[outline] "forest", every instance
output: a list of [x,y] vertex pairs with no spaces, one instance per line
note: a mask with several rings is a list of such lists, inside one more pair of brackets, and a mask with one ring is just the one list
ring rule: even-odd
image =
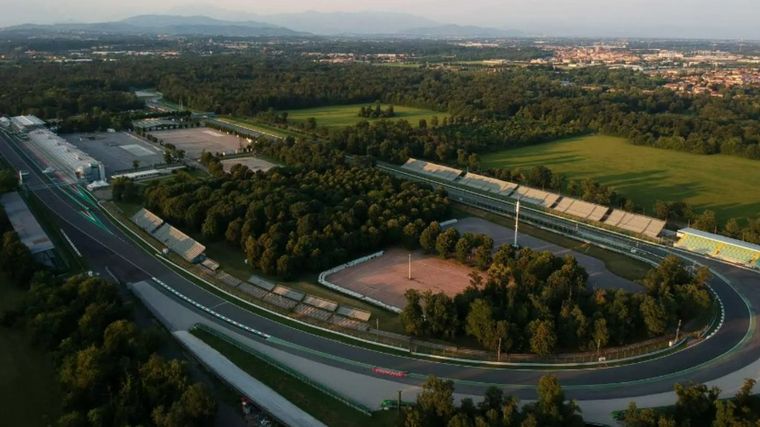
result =
[[411,289],[405,293],[406,302],[401,317],[406,332],[414,336],[440,338],[452,338],[459,335],[467,335],[476,339],[484,349],[508,353],[532,353],[543,356],[562,351],[597,351],[608,346],[619,346],[650,337],[660,336],[674,329],[679,322],[687,323],[710,309],[711,299],[706,283],[710,273],[704,268],[691,275],[678,257],[668,257],[656,268],[649,271],[642,281],[645,292],[633,293],[621,290],[593,289],[588,288],[588,273],[571,257],[560,258],[548,252],[535,251],[527,248],[517,250],[510,245],[500,246],[491,259],[489,250],[493,243],[483,236],[461,235],[452,227],[442,231],[434,222],[421,233],[420,241],[422,248],[441,257],[455,257],[458,261],[470,264],[483,272],[471,274],[470,286],[452,298],[443,293],[421,292]]
[[[406,232],[419,232],[431,222],[446,217],[450,211],[446,195],[423,185],[401,181],[375,169],[355,167],[345,164],[338,158],[332,158],[333,166],[329,168],[276,168],[266,172],[252,172],[245,167],[235,166],[230,175],[219,172],[216,178],[200,180],[180,177],[150,185],[144,192],[145,205],[167,221],[184,229],[200,232],[206,241],[225,241],[245,254],[248,264],[269,275],[290,278],[304,271],[321,271],[365,253],[399,243]],[[219,164],[209,156],[205,157],[207,164]],[[308,152],[295,148],[287,152],[298,152],[308,156]],[[308,162],[317,162],[319,157],[311,157]]]
[[0,314],[0,327],[28,330],[35,345],[51,354],[60,375],[58,380],[65,391],[63,402],[64,413],[56,423],[61,426],[108,425],[202,426],[211,421],[217,406],[203,386],[191,382],[182,363],[177,360],[167,360],[156,354],[163,338],[154,330],[141,330],[132,322],[130,309],[124,305],[116,287],[102,279],[79,275],[64,279],[57,278],[35,263],[29,251],[11,229],[4,212],[0,209],[0,233],[4,233],[0,247],[0,269],[17,287],[28,290],[22,301],[15,307]]
[[[540,378],[537,385],[537,398],[533,403],[523,404],[516,397],[505,394],[503,390],[493,387],[487,389],[477,404],[471,398],[465,398],[457,405],[454,401],[454,382],[430,376],[423,384],[414,406],[405,408],[403,412],[403,427],[465,427],[482,426],[505,427],[568,427],[590,425],[585,423],[579,406],[575,401],[567,399],[556,376],[547,375]],[[707,427],[723,426],[746,427],[755,425],[760,419],[760,397],[753,392],[755,380],[747,379],[733,397],[728,399],[719,399],[720,389],[697,383],[674,384],[676,399],[675,405],[665,407],[640,409],[632,401],[627,409],[615,412],[617,419],[623,427],[674,427],[678,426]]]
[[[10,114],[29,112],[51,120],[78,115],[132,110],[142,106],[131,92],[133,88],[155,87],[170,100],[181,102],[196,110],[250,117],[273,108],[279,110],[380,101],[386,104],[417,106],[449,113],[452,117],[445,126],[430,126],[421,131],[414,127],[393,129],[394,135],[414,144],[411,153],[422,152],[427,142],[433,147],[427,150],[431,159],[437,150],[452,158],[459,148],[471,153],[538,143],[562,137],[597,132],[629,138],[633,143],[706,154],[723,153],[760,159],[760,114],[755,107],[758,92],[751,88],[724,90],[724,97],[686,96],[659,87],[660,82],[641,73],[597,67],[564,71],[543,67],[507,68],[495,73],[397,67],[380,67],[368,64],[319,64],[287,49],[279,56],[255,54],[200,57],[188,56],[171,60],[149,58],[79,64],[25,63],[0,65],[0,111]],[[398,162],[404,147],[396,138],[386,142],[386,131],[369,132],[359,129],[345,133],[339,140],[344,145],[353,133],[354,144],[372,152],[383,152],[382,158]],[[392,145],[382,151],[380,145]]]

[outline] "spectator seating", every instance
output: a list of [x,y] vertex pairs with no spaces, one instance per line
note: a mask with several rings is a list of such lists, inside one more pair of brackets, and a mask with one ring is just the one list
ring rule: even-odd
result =
[[471,173],[467,173],[464,177],[459,180],[458,183],[475,189],[486,191],[490,193],[499,194],[499,195],[508,196],[514,192],[518,185],[514,183],[480,175]]
[[338,304],[332,301],[310,295],[307,294],[303,299],[303,303],[331,312],[333,312],[338,308]]
[[268,291],[258,287],[249,284],[242,281],[238,288],[238,289],[258,299],[265,299],[268,293]]
[[552,207],[560,198],[560,195],[524,186],[519,186],[511,196],[512,198],[521,200],[523,202],[548,208]]
[[371,318],[371,313],[366,311],[350,307],[340,306],[337,311],[337,313],[343,316],[355,319],[362,321],[367,321]]
[[464,171],[437,164],[410,158],[402,167],[402,169],[438,178],[447,181],[452,181],[459,177]]
[[262,278],[261,278],[257,276],[253,275],[249,277],[248,282],[252,284],[268,291],[270,291],[274,289],[275,288],[275,284]]
[[657,219],[616,209],[614,209],[603,222],[608,225],[617,227],[625,230],[655,238],[659,236],[665,226],[666,222],[662,220]]
[[317,319],[323,321],[328,322],[333,313],[308,305],[304,304],[300,304],[295,307],[294,312],[300,315],[309,317]]
[[760,269],[760,245],[758,245],[727,237],[690,228],[686,228],[678,231],[675,246],[700,254],[724,260],[733,263],[753,268]]
[[202,245],[179,230],[167,223],[165,223],[151,234],[170,249],[181,256],[186,260],[190,262],[196,262],[199,258],[206,248]]
[[164,223],[163,219],[162,219],[155,214],[145,208],[141,208],[138,212],[133,215],[131,219],[136,225],[145,231],[149,233],[153,233],[157,229]]
[[368,331],[369,327],[366,323],[338,315],[336,314],[329,320],[333,323],[339,326],[352,329],[363,331]]

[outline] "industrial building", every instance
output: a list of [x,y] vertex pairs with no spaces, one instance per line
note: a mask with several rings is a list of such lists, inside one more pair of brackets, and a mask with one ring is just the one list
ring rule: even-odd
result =
[[27,132],[36,129],[40,129],[45,127],[45,122],[37,117],[32,115],[26,115],[24,116],[20,116],[12,117],[10,120],[13,127],[17,132]]
[[78,181],[84,181],[88,183],[106,180],[105,167],[98,161],[48,129],[35,129],[26,132],[28,139],[28,148],[56,170],[62,172]]
[[30,251],[34,259],[39,263],[50,266],[54,266],[54,245],[40,225],[24,201],[17,192],[4,193],[0,198],[0,202],[14,230],[18,235],[20,240]]

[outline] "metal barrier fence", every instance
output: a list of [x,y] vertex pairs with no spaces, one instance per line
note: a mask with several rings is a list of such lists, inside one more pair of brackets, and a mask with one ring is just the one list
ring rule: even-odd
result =
[[307,384],[323,393],[360,412],[368,416],[372,416],[372,411],[368,408],[361,404],[343,396],[323,384],[314,381],[297,371],[281,363],[275,359],[254,348],[239,342],[207,325],[200,324],[196,324],[194,328],[210,334],[263,361],[273,367],[298,380]]

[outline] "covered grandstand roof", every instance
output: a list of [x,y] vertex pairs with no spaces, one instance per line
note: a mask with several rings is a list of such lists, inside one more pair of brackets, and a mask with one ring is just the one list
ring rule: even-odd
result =
[[755,251],[760,253],[760,245],[755,244],[721,235],[707,232],[692,228],[684,228],[677,231],[678,234],[688,234],[715,241],[721,243],[736,246]]
[[610,214],[603,222],[606,224],[636,233],[643,234],[654,238],[659,236],[666,224],[665,221],[646,216],[615,209]]
[[548,208],[554,205],[561,196],[557,194],[524,186],[519,186],[511,196],[513,198],[519,199],[523,202],[541,206]]
[[14,230],[18,235],[21,242],[29,249],[32,254],[36,254],[48,251],[54,249],[54,245],[40,225],[24,201],[17,192],[11,192],[0,195],[0,201],[11,224]]
[[176,228],[167,223],[165,223],[152,233],[154,237],[166,245],[170,249],[181,256],[188,261],[193,262],[205,251],[206,247],[199,243]]
[[602,219],[609,210],[609,207],[604,206],[568,197],[563,197],[553,209],[567,214],[582,218],[598,221]]
[[732,238],[689,228],[678,230],[677,235],[679,239],[676,241],[675,246],[697,253],[757,269],[760,269],[760,245],[758,245]]
[[461,170],[437,164],[419,160],[413,158],[409,158],[402,168],[415,172],[436,177],[440,179],[452,181],[461,175],[464,172]]
[[145,208],[141,208],[138,212],[133,215],[131,219],[134,223],[147,232],[152,233],[165,222],[155,214]]
[[480,175],[468,172],[465,176],[458,181],[460,184],[482,190],[507,196],[511,194],[518,186],[518,185],[514,183]]

